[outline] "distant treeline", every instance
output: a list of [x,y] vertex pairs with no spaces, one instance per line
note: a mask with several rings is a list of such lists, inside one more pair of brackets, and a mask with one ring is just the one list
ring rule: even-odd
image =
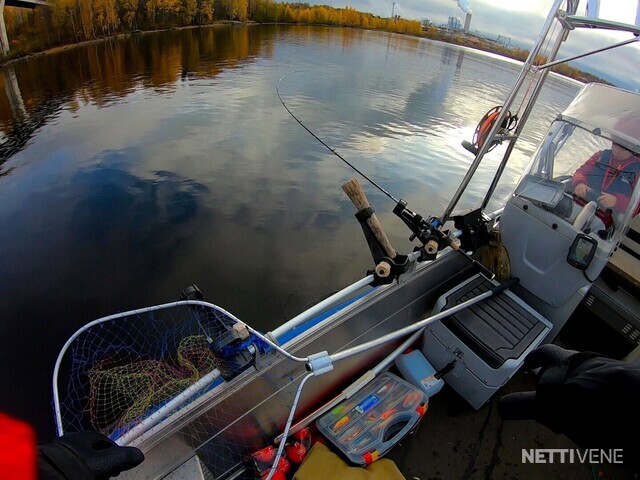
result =
[[6,7],[5,20],[10,41],[12,56],[46,49],[60,45],[90,40],[133,31],[212,24],[224,20],[239,21],[272,22],[318,24],[364,28],[412,34],[419,34],[423,31],[418,20],[385,19],[366,13],[361,13],[349,7],[342,9],[325,6],[314,6],[304,3],[276,3],[271,0],[49,0],[49,7],[37,7],[33,10]]
[[[441,31],[434,26],[430,26],[424,31],[423,36],[432,39],[465,46],[489,52],[494,53],[524,62],[528,58],[530,51],[524,49],[507,47],[498,43],[480,39],[476,37]],[[611,83],[594,75],[576,68],[572,67],[567,64],[560,64],[552,67],[552,71],[571,78],[586,82],[597,82],[610,84]],[[540,65],[547,62],[546,56],[538,55],[535,60],[535,64]]]
[[[465,36],[445,33],[432,26],[423,31],[421,23],[416,20],[382,18],[350,8],[341,8],[303,3],[283,3],[270,0],[48,0],[49,7],[38,6],[33,10],[5,7],[5,21],[11,45],[11,57],[39,51],[61,45],[86,41],[139,30],[151,30],[190,26],[207,25],[222,21],[253,21],[261,23],[273,22],[328,25],[380,30],[415,35],[476,48],[524,61],[530,53],[526,50],[507,48],[496,43]],[[566,76],[586,81],[604,81],[599,78],[567,65],[557,65],[553,70]]]

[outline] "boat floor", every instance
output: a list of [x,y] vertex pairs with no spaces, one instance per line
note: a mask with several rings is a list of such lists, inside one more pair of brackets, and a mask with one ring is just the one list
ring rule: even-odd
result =
[[[522,464],[522,449],[547,448],[569,449],[578,448],[569,439],[533,421],[503,421],[496,410],[499,394],[478,411],[474,410],[446,385],[442,391],[431,399],[428,411],[415,433],[407,437],[389,453],[388,457],[394,460],[407,480],[492,479],[513,479],[522,480],[546,478],[572,479],[638,479],[636,475],[618,465],[580,463],[577,459],[575,463]],[[596,351],[615,358],[623,358],[633,347],[608,326],[580,309],[569,322],[555,343],[567,348]],[[535,377],[530,373],[521,371],[502,389],[501,394],[535,389]]]

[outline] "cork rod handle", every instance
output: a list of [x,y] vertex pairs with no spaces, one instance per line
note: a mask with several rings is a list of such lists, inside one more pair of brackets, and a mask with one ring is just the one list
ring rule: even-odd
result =
[[[360,184],[357,179],[352,179],[341,187],[356,207],[358,212],[359,212],[371,206]],[[375,236],[383,247],[387,256],[393,259],[397,256],[397,253],[390,243],[387,236],[384,231],[382,226],[374,213],[366,221]]]

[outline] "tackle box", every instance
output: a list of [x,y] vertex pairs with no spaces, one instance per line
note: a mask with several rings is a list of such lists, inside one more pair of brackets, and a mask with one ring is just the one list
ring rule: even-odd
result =
[[316,421],[317,429],[354,464],[362,466],[368,465],[384,455],[403,438],[416,427],[426,411],[428,398],[420,389],[391,373],[385,372],[380,377],[364,387],[353,397],[342,402]]

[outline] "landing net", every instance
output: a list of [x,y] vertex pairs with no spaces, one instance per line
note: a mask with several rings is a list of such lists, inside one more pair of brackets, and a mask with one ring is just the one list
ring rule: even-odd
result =
[[[292,355],[221,308],[203,301],[181,301],[109,316],[92,322],[74,334],[61,351],[54,370],[54,402],[58,434],[92,429],[100,431],[122,445],[134,445],[154,451],[154,458],[161,459],[157,472],[144,473],[163,475],[195,456],[211,478],[234,478],[243,472],[249,455],[268,446],[280,432],[286,438],[295,416],[299,400],[304,400],[303,409],[310,409],[318,399],[318,392],[301,397],[303,386],[308,379],[333,370],[327,351],[301,358]],[[272,464],[279,466],[285,443],[281,442]],[[269,479],[275,475],[277,469],[271,468],[267,473]]]
[[134,311],[97,320],[77,332],[60,355],[54,380],[54,407],[57,411],[58,433],[95,429],[115,439],[121,438],[134,428],[149,428],[155,424],[154,417],[162,418],[194,401],[221,383],[253,365],[256,353],[263,353],[268,350],[268,345],[251,333],[230,314],[212,305],[201,302],[178,302],[171,304]]

